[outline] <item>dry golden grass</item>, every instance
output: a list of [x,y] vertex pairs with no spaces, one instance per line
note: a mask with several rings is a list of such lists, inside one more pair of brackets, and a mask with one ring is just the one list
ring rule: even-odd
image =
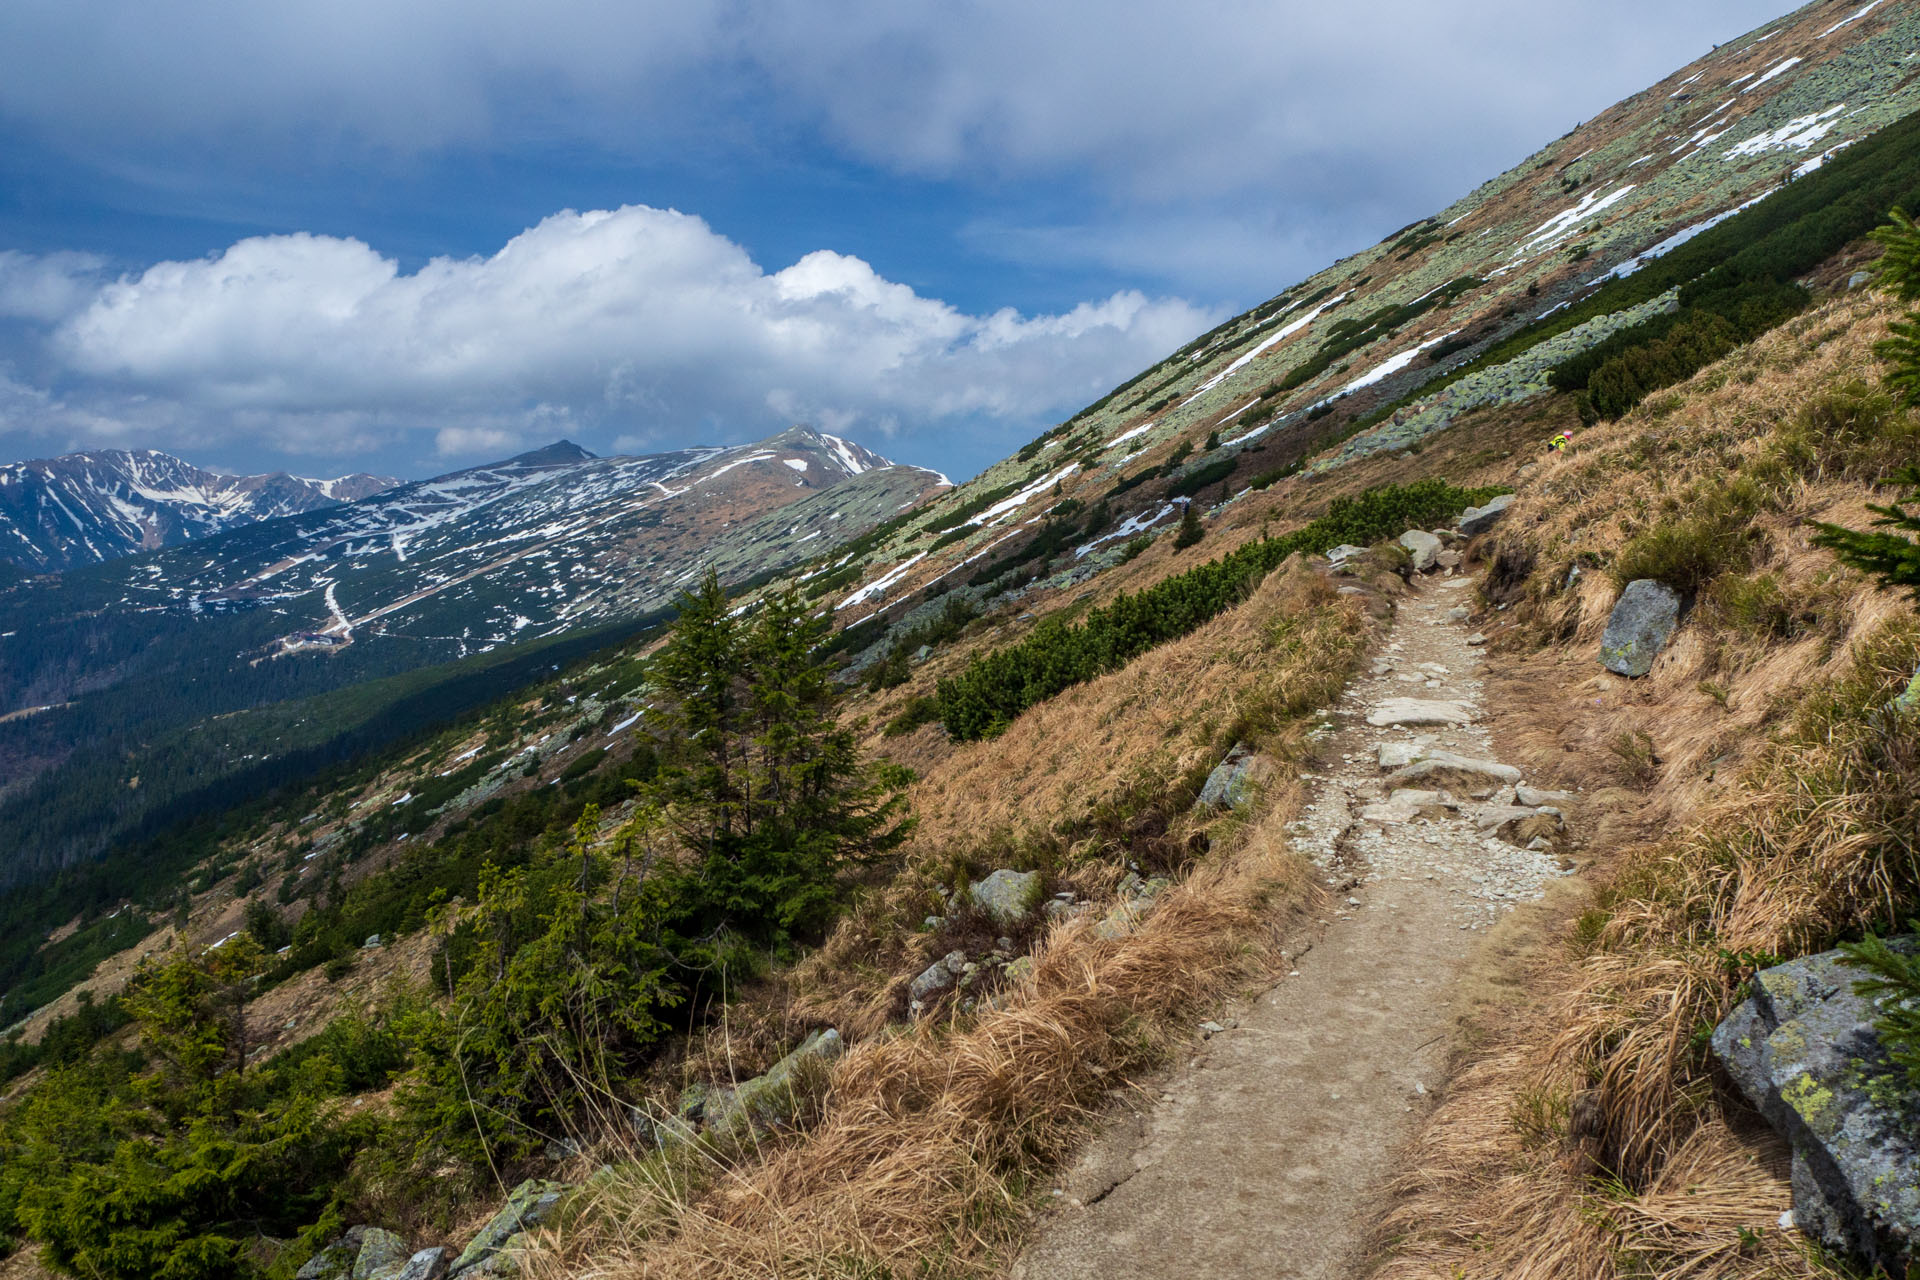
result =
[[[1358,610],[1334,607],[1334,588],[1316,574],[1280,570],[1268,577],[1248,601],[1191,635],[1148,652],[1118,672],[1070,689],[1025,713],[1000,737],[959,747],[947,762],[913,789],[913,804],[920,823],[913,847],[929,859],[950,850],[977,848],[983,838],[1040,839],[1082,828],[1097,811],[1144,785],[1156,789],[1217,762],[1225,734],[1292,732],[1296,724],[1274,714],[1275,706],[1321,706],[1341,688],[1351,665],[1343,638]],[[1325,668],[1287,659],[1276,643],[1333,659]],[[1291,620],[1299,633],[1276,637],[1275,628]]]
[[[1535,567],[1508,650],[1516,663],[1554,664],[1551,652],[1520,658],[1521,639],[1591,652],[1616,593],[1604,560],[1662,515],[1664,498],[1711,481],[1763,476],[1775,498],[1755,519],[1754,567],[1818,605],[1784,634],[1758,634],[1704,597],[1650,677],[1627,686],[1601,677],[1582,681],[1559,738],[1591,748],[1617,734],[1642,734],[1654,753],[1650,796],[1627,826],[1653,824],[1671,835],[1613,854],[1593,909],[1570,910],[1527,985],[1531,994],[1482,1030],[1488,1047],[1463,1068],[1420,1139],[1381,1232],[1383,1277],[1819,1277],[1836,1274],[1801,1238],[1774,1225],[1789,1202],[1782,1145],[1717,1089],[1703,1041],[1755,966],[1821,948],[1912,903],[1920,888],[1920,726],[1879,711],[1920,662],[1920,619],[1808,547],[1801,522],[1811,514],[1855,518],[1887,457],[1838,431],[1807,453],[1808,412],[1834,385],[1876,374],[1869,347],[1884,329],[1886,305],[1852,296],[1814,312],[1614,425],[1591,432],[1516,504],[1499,556]],[[1589,549],[1602,553],[1572,590],[1563,586],[1571,557]]]
[[529,1265],[535,1277],[987,1275],[997,1270],[1016,1240],[1032,1175],[1062,1158],[1128,1073],[1158,1062],[1168,1027],[1262,967],[1289,913],[1270,908],[1275,900],[1309,906],[1317,892],[1278,834],[1284,805],[1230,854],[1209,862],[1166,896],[1132,936],[1101,941],[1085,921],[1058,928],[1039,946],[1034,980],[1001,1011],[912,1035],[873,1039],[854,1047],[834,1071],[822,1122],[801,1140],[733,1169],[709,1171],[704,1193],[654,1167],[639,1167],[607,1188],[587,1220]]
[[[1211,848],[1128,935],[1101,938],[1089,917],[1056,925],[1035,943],[1033,979],[1007,992],[1004,1006],[902,1034],[861,1034],[833,1071],[818,1124],[802,1136],[725,1163],[636,1161],[602,1184],[585,1218],[528,1260],[533,1277],[792,1277],[983,1276],[997,1273],[1011,1255],[1029,1211],[1035,1176],[1060,1162],[1131,1076],[1162,1061],[1178,1024],[1266,968],[1290,922],[1320,900],[1308,866],[1289,850],[1285,832],[1305,793],[1285,775],[1271,787],[1257,819],[1215,823]],[[917,788],[916,802],[928,816],[912,852],[921,863],[944,860],[948,844],[998,830],[1058,836],[1029,817],[1116,790],[1172,786],[1217,757],[1218,734],[1233,722],[1260,727],[1269,750],[1297,746],[1297,717],[1339,691],[1364,641],[1363,611],[1303,568],[1277,572],[1243,605],[1195,634],[1025,715],[999,740],[962,749]],[[891,1005],[871,1004],[873,974],[889,991],[906,971],[898,940],[879,941],[926,873],[910,865],[895,888],[881,893],[793,978],[794,992],[866,992],[866,1020]]]
[[941,909],[932,889],[1003,866],[1041,869],[1053,884],[1098,899],[1111,889],[1130,859],[1148,873],[1178,872],[1205,843],[1207,820],[1186,814],[1195,788],[1237,738],[1284,760],[1297,754],[1307,724],[1300,714],[1324,705],[1342,688],[1367,637],[1366,612],[1352,597],[1339,597],[1326,580],[1297,564],[1276,570],[1244,602],[1187,637],[1147,652],[1119,672],[1074,687],[1021,715],[1000,738],[951,748],[912,789],[911,801],[920,824],[906,853],[906,869],[858,903],[817,953],[785,977],[788,1019],[868,1036],[899,1015],[910,976],[964,939],[915,931],[923,917]]

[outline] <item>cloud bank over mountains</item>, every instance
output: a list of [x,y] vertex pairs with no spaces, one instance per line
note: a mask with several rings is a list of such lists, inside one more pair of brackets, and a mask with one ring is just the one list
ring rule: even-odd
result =
[[[1055,316],[971,315],[877,275],[864,260],[822,249],[771,273],[697,217],[643,206],[551,215],[486,258],[436,258],[412,273],[360,240],[305,234],[248,238],[207,259],[166,262],[110,279],[85,255],[0,257],[0,312],[35,323],[45,364],[62,394],[37,405],[48,440],[113,421],[144,444],[185,431],[188,445],[265,432],[287,452],[348,451],[389,433],[431,431],[442,457],[467,457],[564,435],[622,433],[622,448],[684,442],[716,426],[755,430],[796,420],[876,438],[961,420],[1031,419],[1099,396],[1118,371],[1151,362],[1213,321],[1190,304],[1124,291]],[[34,393],[16,383],[15,408]]]
[[[1447,202],[1593,111],[1786,8],[1786,0],[1616,0],[1603,11],[1567,0],[1356,0],[1342,4],[1228,0],[903,4],[891,0],[173,0],[71,0],[0,7],[0,178],[33,195],[0,208],[0,226],[30,227],[37,254],[0,239],[0,456],[112,443],[219,452],[254,469],[316,455],[396,471],[575,433],[597,448],[747,439],[799,418],[894,444],[901,456],[964,473],[1092,399],[1208,325]],[[783,226],[789,190],[818,206],[799,237]],[[687,176],[725,209],[665,189]],[[93,239],[61,237],[92,217],[102,229]],[[993,309],[1029,287],[1023,314]],[[147,249],[140,232],[178,237]]]

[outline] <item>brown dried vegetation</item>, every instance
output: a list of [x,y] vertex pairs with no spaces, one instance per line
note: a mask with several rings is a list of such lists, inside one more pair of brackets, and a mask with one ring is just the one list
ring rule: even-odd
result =
[[[1873,399],[1871,344],[1883,332],[1887,306],[1854,296],[1809,314],[1610,427],[1588,433],[1517,505],[1496,557],[1512,567],[1535,562],[1505,646],[1517,666],[1555,667],[1553,647],[1568,640],[1589,655],[1618,589],[1606,566],[1661,522],[1697,516],[1705,488],[1752,487],[1743,555],[1702,580],[1693,611],[1651,675],[1623,694],[1606,678],[1583,683],[1580,710],[1558,706],[1538,718],[1579,715],[1584,743],[1643,742],[1650,795],[1626,826],[1663,834],[1604,858],[1597,897],[1563,902],[1521,1001],[1482,1021],[1483,1048],[1461,1070],[1412,1154],[1381,1235],[1384,1277],[1829,1276],[1843,1273],[1774,1219],[1788,1206],[1784,1149],[1716,1079],[1704,1040],[1755,968],[1903,918],[1920,891],[1920,725],[1882,710],[1920,662],[1920,619],[1806,545],[1806,518],[1857,522],[1874,480],[1914,444],[1913,422]],[[1795,606],[1759,609],[1742,591]]]
[[[1002,738],[956,750],[915,789],[923,824],[899,879],[875,892],[786,982],[786,1016],[805,1022],[831,1015],[855,1043],[833,1071],[816,1126],[800,1137],[728,1160],[704,1154],[633,1162],[605,1183],[583,1220],[529,1261],[535,1276],[970,1276],[994,1274],[1008,1259],[1031,1205],[1035,1177],[1061,1160],[1136,1073],[1162,1062],[1175,1025],[1264,969],[1293,919],[1321,895],[1284,835],[1304,793],[1284,769],[1255,818],[1203,821],[1187,813],[1196,781],[1233,739],[1246,740],[1283,759],[1300,757],[1310,717],[1342,688],[1365,640],[1364,611],[1307,569],[1279,570],[1243,605],[1194,634],[1026,714]],[[901,976],[946,942],[913,930],[933,881],[1011,855],[1097,896],[1143,848],[1174,851],[1180,878],[1132,933],[1102,937],[1091,916],[1059,923],[1035,940],[1033,979],[1003,993],[1001,1005],[901,1035],[884,1027],[899,1012]]]

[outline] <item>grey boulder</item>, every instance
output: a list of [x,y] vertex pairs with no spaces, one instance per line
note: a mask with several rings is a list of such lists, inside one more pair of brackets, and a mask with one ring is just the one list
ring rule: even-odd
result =
[[933,963],[913,980],[908,991],[911,1011],[916,1014],[920,1012],[931,997],[951,987],[968,962],[965,951],[955,950],[940,960]]
[[561,1184],[547,1180],[529,1179],[516,1186],[509,1194],[507,1202],[475,1235],[448,1270],[448,1277],[460,1277],[470,1273],[481,1275],[511,1273],[500,1270],[509,1263],[504,1256],[495,1261],[513,1238],[550,1220],[558,1210],[565,1196],[566,1188]]
[[[1853,990],[1859,973],[1843,964],[1840,952],[1829,951],[1756,973],[1753,997],[1735,1008],[1712,1033],[1712,1049],[1736,1084],[1792,1146],[1793,1219],[1802,1232],[1897,1275],[1920,1254],[1920,1094],[1892,1062],[1874,1027],[1878,1002]],[[1889,944],[1911,952],[1911,938]]]
[[350,1228],[337,1239],[321,1249],[296,1272],[296,1280],[349,1280],[364,1238],[370,1229],[365,1226],[355,1226]]
[[392,1280],[441,1280],[446,1276],[452,1260],[452,1252],[444,1247],[438,1246],[421,1250],[411,1255],[398,1272],[394,1273]]
[[1680,604],[1679,596],[1662,583],[1651,579],[1637,579],[1628,584],[1613,609],[1601,641],[1601,662],[1607,669],[1621,675],[1636,678],[1647,675],[1655,658],[1667,644],[1677,626]]
[[1456,523],[1456,527],[1460,533],[1470,536],[1476,535],[1492,527],[1504,514],[1513,501],[1513,494],[1495,496],[1485,506],[1466,509]]
[[1274,775],[1276,767],[1271,758],[1254,753],[1243,744],[1235,746],[1223,762],[1211,771],[1194,806],[1195,809],[1243,809],[1253,802],[1261,789]]
[[1009,928],[1027,922],[1039,905],[1043,892],[1040,873],[1001,869],[994,872],[983,880],[969,885],[969,895],[973,904],[1001,928]]
[[1920,710],[1920,670],[1916,670],[1915,674],[1902,693],[1896,696],[1891,705],[1894,710],[1902,714],[1912,714]]
[[1117,887],[1117,901],[1104,917],[1093,926],[1093,934],[1097,939],[1110,940],[1124,937],[1132,933],[1163,892],[1171,886],[1171,881],[1163,877],[1144,878],[1130,871]]
[[1417,572],[1427,572],[1433,568],[1437,557],[1442,548],[1441,540],[1432,533],[1422,530],[1408,530],[1399,537],[1399,544],[1409,553],[1413,570]]
[[838,1058],[844,1050],[844,1042],[836,1028],[812,1032],[799,1045],[765,1073],[734,1087],[714,1090],[705,1107],[708,1128],[726,1138],[768,1134],[791,1124],[799,1111],[800,1101],[809,1090],[809,1077],[824,1078],[823,1066]]
[[408,1261],[411,1251],[403,1238],[392,1232],[378,1227],[371,1227],[366,1230],[350,1274],[352,1280],[391,1280]]

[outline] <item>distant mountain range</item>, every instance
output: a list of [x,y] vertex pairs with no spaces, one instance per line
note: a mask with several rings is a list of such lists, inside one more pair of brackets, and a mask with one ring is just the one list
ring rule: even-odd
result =
[[49,586],[34,609],[42,616],[59,616],[57,601],[84,600],[81,609],[137,614],[265,611],[287,621],[270,652],[278,654],[405,636],[453,658],[504,643],[659,609],[710,567],[732,583],[784,568],[882,521],[945,485],[945,477],[922,468],[899,466],[853,442],[798,427],[752,445],[601,459],[567,440],[500,462],[388,488],[360,501],[255,524],[192,543],[73,571],[70,589]]
[[[104,840],[168,811],[169,803],[293,753],[346,751],[367,715],[465,670],[493,671],[535,650],[559,660],[664,618],[675,596],[711,568],[730,587],[762,581],[816,559],[830,567],[832,550],[950,486],[938,472],[902,465],[834,435],[797,427],[751,445],[601,459],[566,441],[504,461],[381,490],[359,500],[243,525],[172,546],[0,581],[0,882],[96,853]],[[315,696],[461,659],[469,664],[380,688],[321,711]],[[307,699],[262,737],[243,734],[232,713]],[[448,693],[435,708],[470,695]]]
[[365,498],[401,482],[393,478],[357,473],[329,480],[308,479],[283,473],[237,476],[211,472],[159,451],[108,449],[0,465],[0,557],[32,571],[54,571],[187,542],[263,520],[314,511]]

